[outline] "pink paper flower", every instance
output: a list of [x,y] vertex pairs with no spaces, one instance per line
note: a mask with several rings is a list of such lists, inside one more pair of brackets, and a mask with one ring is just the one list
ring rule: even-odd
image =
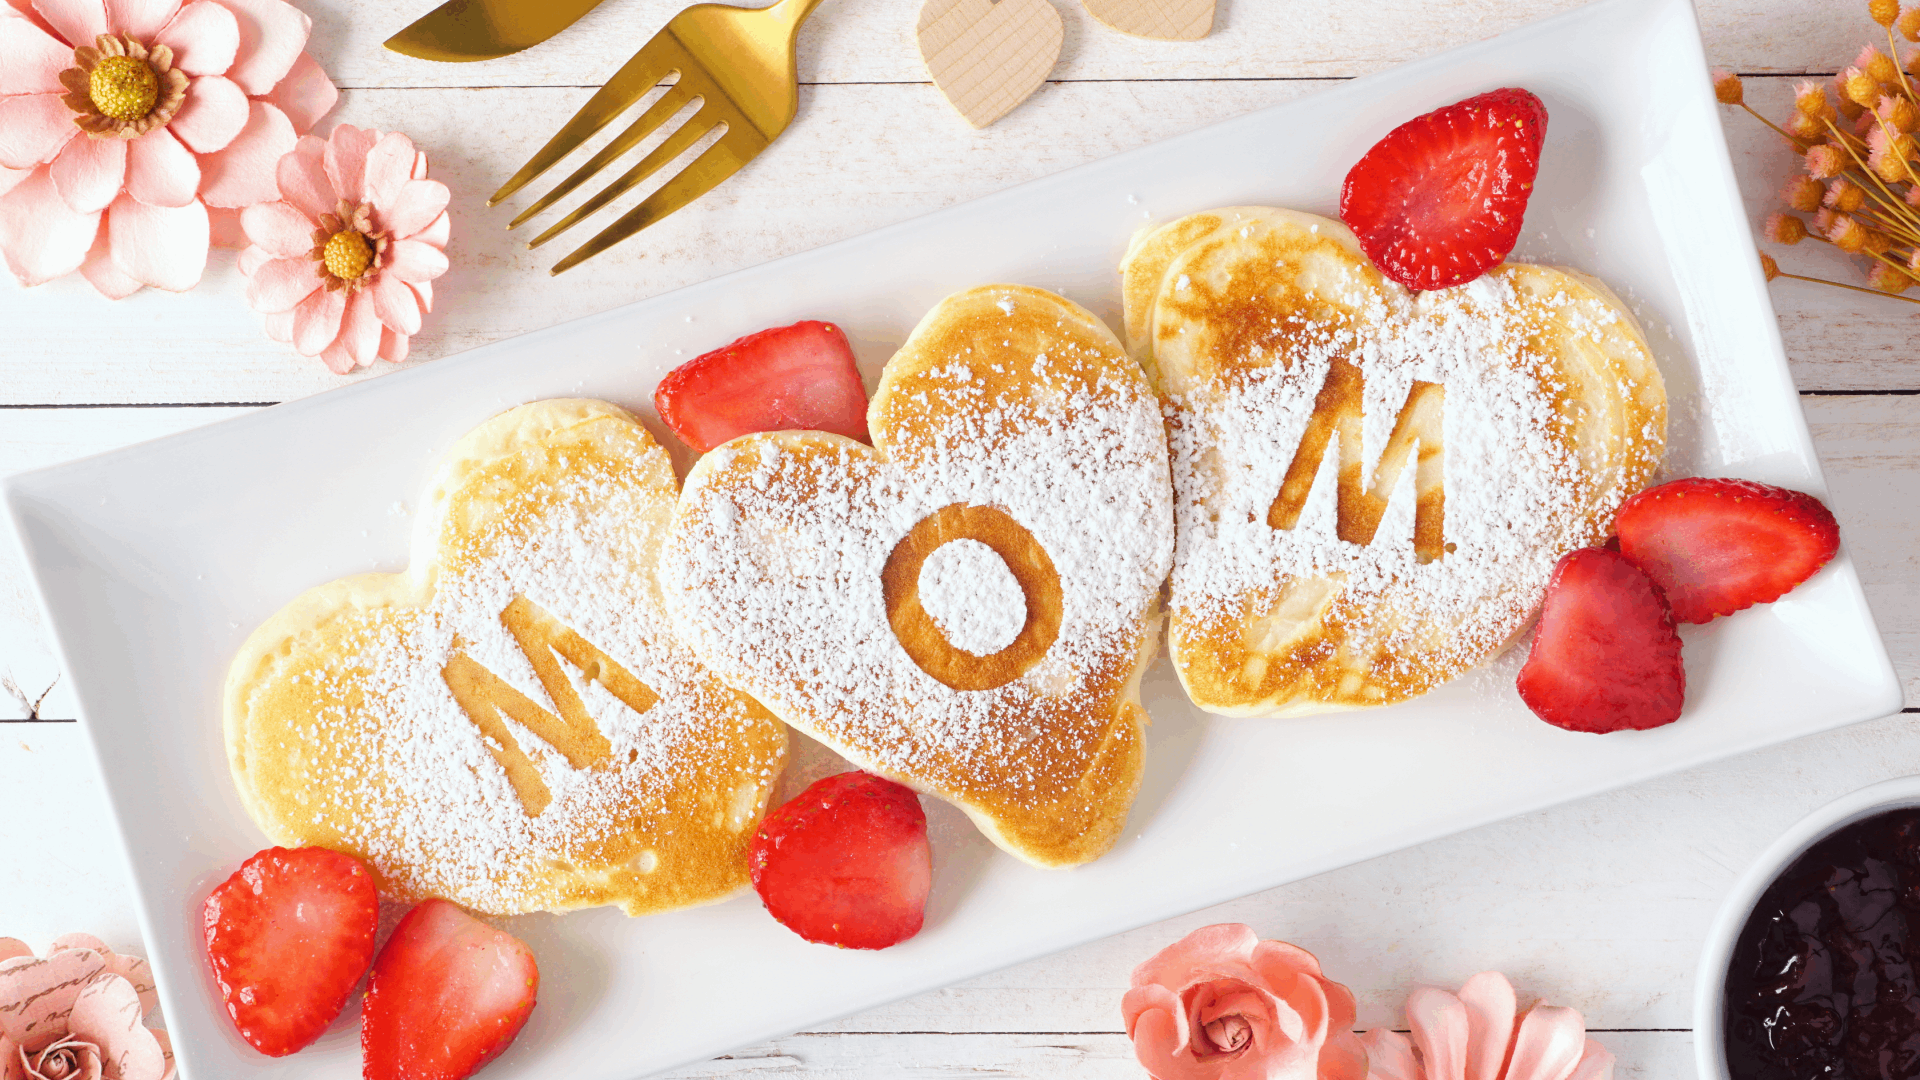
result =
[[167,1080],[174,1072],[171,1049],[165,1031],[142,1026],[142,1018],[157,1005],[150,970],[142,958],[114,954],[98,938],[76,933],[57,939],[47,957],[36,959],[24,942],[0,937],[0,1080],[99,1080],[102,1076],[128,1080]]
[[1314,956],[1287,943],[1262,940],[1244,924],[1219,924],[1198,929],[1136,968],[1122,1006],[1126,1029],[1135,1046],[1137,1059],[1156,1080],[1365,1080],[1366,1056],[1353,1030],[1355,1001],[1346,988],[1325,978]]
[[0,0],[0,256],[22,285],[35,285],[80,269],[101,293],[119,299],[146,285],[181,292],[199,283],[217,217],[274,196],[274,165],[337,100],[337,91],[305,49],[311,23],[303,12],[278,0]]
[[1407,1002],[1407,1017],[1413,1040],[1390,1030],[1371,1030],[1361,1037],[1370,1059],[1369,1080],[1612,1080],[1614,1057],[1586,1035],[1581,1013],[1569,1008],[1538,1004],[1518,1017],[1515,990],[1499,972],[1485,972],[1470,978],[1457,994],[1426,987],[1415,990]]
[[250,246],[241,253],[240,267],[249,277],[248,302],[265,316],[268,336],[292,344],[302,355],[319,356],[333,372],[343,374],[382,358],[395,363],[407,357],[409,341],[432,304],[432,282],[449,268],[444,249],[450,236],[449,189],[427,178],[427,157],[403,134],[358,129],[342,124],[325,140],[306,136],[278,164],[279,200],[248,207],[241,219]]

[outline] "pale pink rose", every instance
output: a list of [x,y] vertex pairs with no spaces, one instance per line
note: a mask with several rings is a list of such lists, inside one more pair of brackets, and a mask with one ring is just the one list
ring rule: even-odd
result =
[[1126,1030],[1134,1045],[1137,1059],[1156,1080],[1365,1080],[1366,1056],[1353,1032],[1355,1001],[1346,988],[1324,977],[1315,956],[1284,942],[1262,940],[1245,924],[1219,924],[1198,929],[1137,967],[1122,1005]]
[[1488,971],[1470,978],[1457,995],[1433,988],[1419,988],[1408,998],[1407,1017],[1412,1039],[1387,1029],[1369,1031],[1362,1038],[1370,1060],[1369,1080],[1612,1080],[1614,1057],[1586,1035],[1581,1013],[1569,1008],[1538,1004],[1519,1016],[1515,991],[1504,975]]
[[150,972],[144,959],[116,954],[90,935],[74,934],[57,939],[45,958],[35,958],[29,948],[16,939],[0,938],[0,1080],[167,1080],[175,1074],[171,1047],[164,1031],[143,1026],[143,1017],[158,1005]]
[[305,50],[311,23],[307,15],[281,0],[10,0],[0,7],[0,258],[23,285],[36,285],[79,269],[102,294],[119,299],[146,285],[182,292],[200,281],[217,222],[254,203],[275,197],[275,164],[336,101],[338,92]]
[[427,158],[404,134],[364,130],[342,124],[325,140],[306,135],[278,164],[279,200],[248,207],[241,219],[250,246],[241,252],[239,267],[249,277],[248,302],[265,316],[268,337],[292,344],[301,355],[319,356],[332,372],[343,374],[379,360],[403,361],[433,297],[431,282],[449,268],[444,248],[450,238],[449,189],[427,178]]

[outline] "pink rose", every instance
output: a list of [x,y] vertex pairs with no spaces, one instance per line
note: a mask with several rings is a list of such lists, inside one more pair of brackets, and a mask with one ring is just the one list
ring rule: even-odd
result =
[[1219,924],[1198,929],[1137,967],[1121,1007],[1139,1061],[1156,1080],[1364,1080],[1367,1074],[1366,1054],[1353,1031],[1355,1000],[1346,988],[1323,977],[1316,957],[1288,943],[1262,940],[1244,924]]
[[125,1080],[166,1080],[174,1074],[172,1055],[165,1031],[144,1027],[141,1019],[157,1005],[148,965],[139,957],[119,956],[90,935],[74,934],[57,939],[47,957],[35,958],[29,948],[14,938],[0,938],[0,1080],[99,1080],[102,1076]]
[[1361,1036],[1370,1060],[1369,1080],[1612,1080],[1614,1056],[1586,1036],[1582,1015],[1575,1009],[1538,1004],[1518,1017],[1516,993],[1508,980],[1497,972],[1484,972],[1469,979],[1457,994],[1426,987],[1415,990],[1407,1002],[1407,1016],[1413,1039],[1382,1028]]

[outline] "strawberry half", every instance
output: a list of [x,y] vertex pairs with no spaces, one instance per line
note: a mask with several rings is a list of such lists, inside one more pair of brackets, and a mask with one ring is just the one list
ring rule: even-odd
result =
[[1414,291],[1440,289],[1466,283],[1500,263],[1515,247],[1534,183],[1547,124],[1547,110],[1536,96],[1521,88],[1502,88],[1439,109],[1398,126],[1367,152],[1347,173],[1340,198],[1340,217],[1353,229],[1364,252],[1385,275]]
[[663,421],[693,449],[704,452],[734,437],[755,432],[801,429],[828,431],[864,441],[869,438],[866,422],[867,398],[846,336],[834,323],[805,321],[755,333],[678,366],[662,380],[655,392],[655,406]]
[[772,917],[808,941],[858,949],[882,949],[911,937],[921,929],[931,884],[931,864],[924,813],[913,790],[870,773],[848,772],[820,780],[767,816],[750,847],[750,872],[753,883]]
[[457,1080],[467,1077],[502,1053],[518,1034],[536,1004],[539,976],[533,954],[523,942],[474,918],[447,900],[431,899],[414,907],[398,924],[375,963],[366,994],[362,1035],[364,1080]]
[[1687,478],[1644,491],[1627,500],[1615,518],[1621,551],[1661,586],[1678,622],[1699,623],[1780,597],[1819,570],[1837,553],[1839,526],[1830,511],[1812,495],[1750,481],[1721,478]]
[[1521,699],[1544,721],[1569,730],[1600,733],[1658,727],[1678,719],[1684,702],[1685,680],[1679,640],[1668,608],[1655,583],[1623,555],[1597,547],[1573,551],[1559,561],[1549,582],[1533,645],[1516,683]]
[[291,1054],[316,1040],[338,1015],[372,959],[379,918],[377,887],[371,872],[353,856],[317,847],[290,849],[274,847],[255,854],[209,895],[203,906],[203,930],[207,954],[225,1006],[241,1036],[256,1049],[272,1057]]

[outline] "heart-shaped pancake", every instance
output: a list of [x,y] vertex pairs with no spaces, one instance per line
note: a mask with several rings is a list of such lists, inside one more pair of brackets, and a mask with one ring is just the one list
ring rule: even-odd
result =
[[1157,643],[1158,595],[1172,555],[1172,509],[1164,428],[1152,391],[1109,329],[1087,311],[1051,293],[1020,286],[986,286],[955,294],[934,307],[888,364],[868,413],[873,447],[824,433],[788,432],[742,436],[705,455],[688,478],[659,570],[675,629],[720,676],[859,765],[956,803],[1001,847],[1039,866],[1078,864],[1099,856],[1116,840],[1137,786],[1142,762],[1138,680]]
[[927,0],[918,19],[917,38],[923,61],[934,84],[973,128],[987,127],[1033,94],[1043,83],[1059,57],[1064,40],[1063,20],[1049,0]]
[[752,700],[726,687],[671,635],[653,570],[679,490],[667,455],[628,413],[601,401],[551,399],[510,410],[466,434],[442,458],[423,505],[408,571],[345,578],[304,593],[254,632],[234,662],[226,689],[226,731],[230,764],[243,801],[264,832],[279,845],[321,845],[361,856],[379,873],[383,894],[405,900],[437,895],[494,914],[615,904],[636,915],[717,900],[747,883],[746,853],[786,750],[784,728]]
[[1648,483],[1661,461],[1667,412],[1662,379],[1638,326],[1603,284],[1573,271],[1510,262],[1461,287],[1415,294],[1386,279],[1367,261],[1350,231],[1337,221],[1292,211],[1244,206],[1189,216],[1139,238],[1122,267],[1129,341],[1169,409],[1180,541],[1170,588],[1169,649],[1184,686],[1197,706],[1234,715],[1286,715],[1387,704],[1421,694],[1494,656],[1528,626],[1559,556],[1605,539],[1620,502]]

